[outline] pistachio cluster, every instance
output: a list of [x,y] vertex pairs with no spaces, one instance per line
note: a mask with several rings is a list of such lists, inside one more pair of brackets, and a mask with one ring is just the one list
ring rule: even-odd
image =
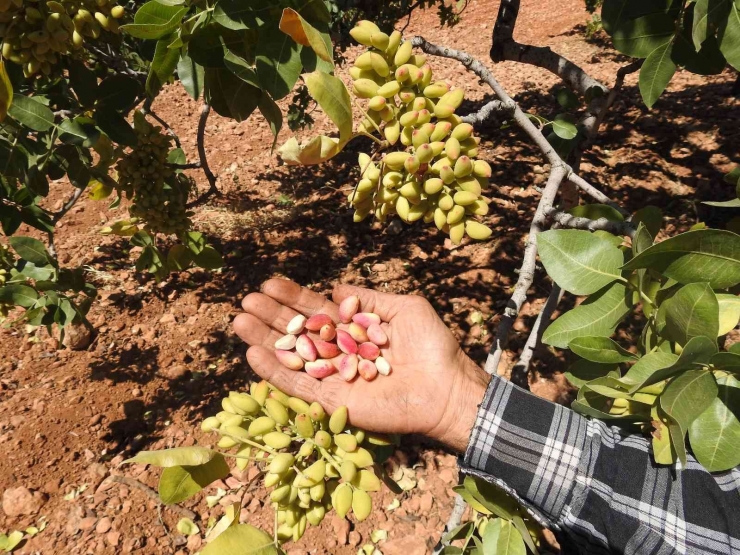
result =
[[50,74],[54,65],[59,62],[59,57],[83,46],[86,38],[98,39],[104,31],[118,33],[118,20],[124,16],[125,10],[113,0],[0,0],[0,39],[2,43],[2,58],[23,66],[23,71],[27,78],[40,72],[46,75]]
[[360,180],[349,195],[349,202],[355,209],[354,220],[360,222],[372,213],[382,222],[395,213],[408,224],[422,219],[426,223],[432,222],[458,245],[467,233],[472,239],[485,240],[492,234],[490,228],[476,221],[473,217],[487,215],[489,207],[481,192],[489,185],[491,166],[478,158],[480,138],[473,135],[473,127],[454,113],[465,97],[463,89],[452,89],[446,81],[433,81],[432,69],[423,54],[413,54],[411,41],[402,42],[402,35],[396,30],[390,36],[384,33],[372,22],[362,20],[350,32],[354,39],[369,49],[358,57],[350,71],[355,96],[368,100],[366,117],[360,125],[360,132],[379,134],[391,145],[402,144],[403,150],[386,153],[378,164],[366,153],[359,155]]
[[191,228],[190,214],[187,210],[186,205],[192,186],[192,180],[168,166],[167,159],[172,146],[172,138],[160,128],[152,125],[138,112],[135,119],[135,127],[138,138],[137,147],[125,153],[116,165],[120,192],[133,201],[129,209],[131,215],[143,221],[147,229],[155,232],[167,234],[178,234]]
[[250,393],[232,392],[222,400],[222,411],[204,420],[200,428],[207,432],[216,432],[221,435],[218,446],[223,449],[236,449],[237,466],[244,470],[252,460],[262,463],[265,473],[265,485],[271,489],[270,498],[277,511],[278,537],[281,541],[296,541],[302,537],[308,524],[318,526],[332,507],[342,519],[352,511],[358,520],[365,520],[372,510],[372,502],[369,492],[380,490],[380,480],[373,471],[374,459],[373,446],[388,446],[391,442],[383,436],[367,433],[348,425],[348,407],[340,407],[329,416],[318,403],[309,404],[300,399],[286,395],[266,381],[251,384]]

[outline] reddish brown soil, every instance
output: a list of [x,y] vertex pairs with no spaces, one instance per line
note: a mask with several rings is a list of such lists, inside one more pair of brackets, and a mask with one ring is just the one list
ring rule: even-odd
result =
[[[137,490],[105,478],[114,473],[157,487],[157,469],[117,465],[134,451],[209,442],[196,426],[202,418],[217,411],[217,400],[227,391],[245,386],[253,376],[245,362],[245,348],[230,330],[241,298],[270,276],[286,276],[323,293],[342,282],[428,297],[471,355],[482,363],[501,312],[513,286],[529,221],[538,197],[533,186],[544,182],[542,160],[514,127],[483,129],[482,157],[494,164],[494,209],[487,218],[495,233],[490,241],[453,248],[432,226],[389,228],[366,223],[354,225],[343,204],[344,192],[356,177],[354,164],[361,140],[324,168],[293,169],[282,166],[269,154],[270,130],[257,115],[238,125],[215,116],[209,120],[206,138],[211,163],[225,196],[197,210],[196,222],[226,256],[222,272],[188,271],[160,285],[132,270],[135,253],[126,251],[127,241],[99,236],[101,226],[126,214],[90,200],[78,203],[60,227],[56,246],[65,265],[86,264],[102,295],[89,315],[99,334],[85,351],[59,350],[43,330],[27,337],[21,327],[0,330],[0,490],[24,485],[49,497],[37,515],[11,518],[0,512],[0,532],[23,528],[45,516],[49,526],[17,553],[195,553],[200,542],[180,536],[174,527],[180,517]],[[723,215],[698,204],[697,200],[729,196],[717,191],[740,142],[740,111],[730,92],[734,74],[706,78],[680,73],[652,112],[643,108],[636,90],[636,75],[630,77],[594,148],[583,157],[582,174],[633,210],[651,202],[665,209],[672,229]],[[457,482],[454,456],[413,441],[397,452],[396,461],[412,467],[419,485],[400,497],[400,509],[386,511],[394,496],[387,490],[373,496],[379,509],[364,523],[327,519],[320,529],[312,528],[289,553],[355,553],[375,529],[389,530],[389,541],[378,546],[385,553],[423,554],[436,542],[450,509],[450,486]],[[552,46],[610,86],[624,58],[613,51],[583,38],[583,24],[587,17],[580,0],[566,2],[523,0],[517,31],[519,41]],[[419,13],[412,18],[406,34],[423,33],[428,40],[466,50],[485,61],[498,2],[473,0],[458,27],[441,29],[435,13]],[[226,503],[242,500],[242,520],[271,530],[271,512],[265,490],[253,484],[255,471],[236,474],[221,485],[229,494],[210,511],[201,495],[184,504],[199,514],[201,530],[210,517],[219,517]],[[546,117],[557,113],[555,77],[537,68],[506,63],[494,67],[495,74],[523,106]],[[175,128],[192,158],[198,107],[179,86],[170,86],[155,103],[155,110]],[[570,394],[561,374],[563,359],[544,348],[530,378],[533,391],[552,400],[566,401]],[[462,110],[473,110],[490,94],[455,61],[433,60],[436,75],[466,89],[470,96]],[[526,339],[535,311],[549,291],[546,279],[538,279],[511,338],[508,366]],[[470,323],[475,310],[488,318],[484,327]],[[312,132],[332,130],[322,120]],[[65,494],[83,488],[74,499],[64,500]]]

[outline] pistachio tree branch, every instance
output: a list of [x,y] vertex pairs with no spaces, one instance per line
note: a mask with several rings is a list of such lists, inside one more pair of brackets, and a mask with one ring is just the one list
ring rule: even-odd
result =
[[550,207],[547,211],[547,215],[559,224],[563,228],[580,229],[592,231],[602,230],[617,235],[625,235],[633,237],[636,231],[635,225],[627,221],[613,221],[605,218],[601,218],[594,220],[584,217],[578,217],[553,207]]
[[553,313],[557,307],[562,298],[563,292],[557,284],[553,284],[552,290],[534,323],[519,359],[512,369],[511,381],[516,384],[528,388],[528,376],[529,366],[534,355],[536,348],[540,345],[542,336],[549,323]]
[[491,119],[494,114],[499,114],[510,115],[513,111],[513,107],[499,100],[494,100],[487,103],[476,112],[467,115],[462,117],[462,121],[473,125],[482,124]]
[[445,546],[442,541],[443,537],[460,524],[463,514],[467,506],[466,501],[458,494],[456,494],[454,505],[447,523],[440,539],[433,551],[433,555],[440,555],[444,550]]
[[209,183],[209,187],[207,191],[197,198],[186,205],[189,209],[202,204],[212,196],[219,193],[217,186],[217,181],[216,177],[211,170],[208,163],[204,140],[205,140],[205,130],[207,121],[210,114],[211,108],[210,104],[204,103],[201,109],[197,132],[197,147],[200,165]]
[[179,137],[169,124],[162,118],[159,115],[152,111],[151,106],[153,99],[149,96],[145,101],[142,107],[142,111],[144,115],[148,115],[158,122],[173,139],[175,143],[177,148],[182,148],[182,146]]

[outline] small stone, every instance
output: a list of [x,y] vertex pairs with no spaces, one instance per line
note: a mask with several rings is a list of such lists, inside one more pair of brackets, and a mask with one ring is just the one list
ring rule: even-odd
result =
[[116,547],[118,546],[120,540],[121,534],[120,532],[112,531],[107,533],[106,538],[107,541],[111,546]]
[[176,320],[174,315],[170,313],[167,313],[160,318],[159,323],[162,324],[169,324],[176,323]]
[[46,502],[48,498],[46,495],[40,492],[33,492],[27,488],[23,487],[7,488],[3,494],[2,503],[3,510],[7,516],[16,516],[36,514]]
[[187,367],[183,365],[172,365],[164,368],[160,368],[159,373],[164,378],[172,380],[176,380],[181,378],[185,376],[189,371]]
[[93,529],[97,521],[97,517],[85,517],[80,521],[79,525],[79,529],[84,531]]
[[419,508],[422,514],[427,514],[432,509],[433,503],[433,496],[431,492],[426,492],[421,496],[420,501],[420,506]]
[[348,543],[350,530],[350,522],[346,519],[341,518],[335,514],[331,522],[338,545],[345,545]]
[[102,414],[99,414],[92,416],[89,422],[89,426],[94,426],[98,424],[102,421],[103,417],[103,415]]
[[186,546],[190,551],[192,553],[197,551],[201,548],[202,542],[200,535],[193,535],[188,538]]
[[65,327],[65,335],[62,342],[65,347],[74,350],[84,350],[89,346],[92,339],[92,334],[88,328],[83,324],[72,324]]
[[428,552],[426,542],[423,537],[411,535],[405,535],[405,536],[386,542],[382,546],[383,555],[426,555]]
[[348,542],[352,547],[356,547],[357,546],[361,543],[362,539],[361,535],[358,531],[354,530],[349,533],[348,538]]
[[97,534],[104,534],[111,530],[112,522],[110,518],[104,516],[98,523],[95,529]]
[[439,478],[443,481],[448,484],[457,484],[457,473],[453,470],[449,468],[444,468],[439,473]]

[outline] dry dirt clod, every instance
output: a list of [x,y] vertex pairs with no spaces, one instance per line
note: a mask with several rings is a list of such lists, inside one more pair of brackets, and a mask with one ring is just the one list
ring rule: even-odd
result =
[[48,498],[45,494],[22,487],[10,488],[3,493],[2,502],[2,508],[6,515],[11,517],[25,515],[32,515],[38,513],[46,502]]
[[73,324],[65,327],[65,335],[62,342],[64,346],[72,350],[84,350],[89,346],[92,339],[92,333],[84,324]]

